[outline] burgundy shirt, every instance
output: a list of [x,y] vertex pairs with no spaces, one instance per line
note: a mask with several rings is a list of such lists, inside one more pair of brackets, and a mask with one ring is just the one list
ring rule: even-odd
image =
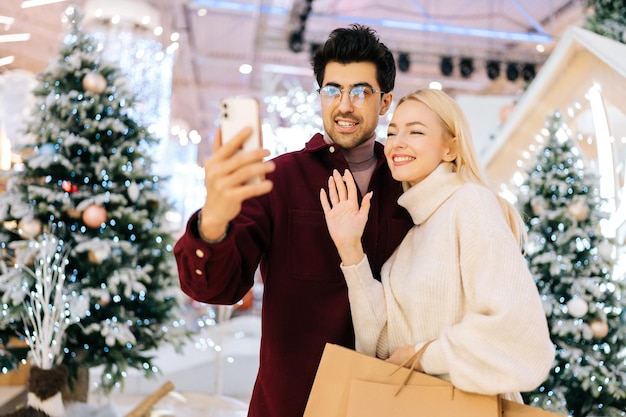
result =
[[[268,176],[274,183],[272,193],[245,201],[239,216],[232,221],[226,239],[218,244],[208,244],[199,237],[196,212],[189,220],[186,231],[176,244],[175,251],[182,291],[197,301],[214,304],[233,304],[240,300],[254,283],[254,274],[259,262],[264,284],[260,357],[260,364],[249,408],[249,417],[302,417],[324,346],[328,342],[354,349],[354,333],[345,283],[340,267],[340,258],[328,232],[319,198],[320,189],[325,187],[334,168],[342,172],[349,167],[338,146],[325,143],[321,134],[316,134],[302,150],[275,157],[276,170]],[[378,162],[368,188],[374,192],[367,225],[364,232],[363,243],[374,273],[378,279],[383,264],[399,244],[412,225],[409,214],[396,203],[402,192],[401,183],[392,179],[383,154],[383,144],[374,144]]]

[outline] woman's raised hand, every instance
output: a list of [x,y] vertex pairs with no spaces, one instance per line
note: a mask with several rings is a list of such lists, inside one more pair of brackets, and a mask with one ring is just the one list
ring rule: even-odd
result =
[[320,189],[320,200],[325,216],[329,232],[337,248],[344,265],[353,265],[359,263],[364,256],[361,240],[368,217],[372,196],[372,192],[365,195],[359,208],[357,186],[350,172],[346,170],[343,176],[335,169],[328,181],[328,195],[324,189]]

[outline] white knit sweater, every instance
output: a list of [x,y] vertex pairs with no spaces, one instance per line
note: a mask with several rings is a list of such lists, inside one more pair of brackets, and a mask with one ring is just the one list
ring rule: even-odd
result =
[[507,394],[506,398],[521,400],[518,392],[534,390],[546,377],[554,358],[554,352],[539,294],[516,240],[511,232],[495,195],[483,186],[463,182],[448,163],[443,163],[425,179],[405,192],[398,201],[412,216],[415,225],[381,270],[381,282],[374,280],[366,257],[360,264],[342,268],[347,282],[355,329],[357,351],[385,359],[400,346],[416,345],[416,350],[429,340],[435,340],[426,350],[421,362],[424,372],[448,379],[461,390],[486,394]]

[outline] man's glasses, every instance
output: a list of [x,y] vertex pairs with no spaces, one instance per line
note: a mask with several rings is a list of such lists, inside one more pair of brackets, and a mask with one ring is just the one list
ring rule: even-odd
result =
[[[376,90],[373,87],[358,85],[353,87],[349,91],[349,97],[351,102],[354,106],[359,107],[365,104],[373,94],[380,93],[384,94],[384,92]],[[333,103],[341,98],[343,92],[339,87],[332,85],[327,85],[317,90],[324,104],[328,105]]]

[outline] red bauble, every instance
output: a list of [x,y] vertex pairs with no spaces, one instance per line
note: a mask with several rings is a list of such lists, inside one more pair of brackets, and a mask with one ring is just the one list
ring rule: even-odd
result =
[[62,188],[65,192],[69,193],[73,193],[77,192],[78,189],[76,185],[72,184],[71,182],[66,180],[62,182]]
[[91,228],[99,228],[102,224],[106,222],[107,218],[107,212],[105,208],[101,206],[95,204],[88,207],[83,211],[82,215],[82,219],[85,225]]

